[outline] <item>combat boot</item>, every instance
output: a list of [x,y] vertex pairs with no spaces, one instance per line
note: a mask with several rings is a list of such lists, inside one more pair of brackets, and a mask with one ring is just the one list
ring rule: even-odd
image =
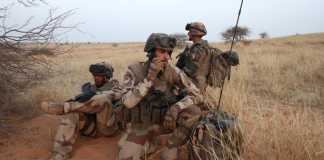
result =
[[71,111],[71,104],[68,102],[61,103],[59,102],[53,102],[45,101],[47,102],[42,102],[41,105],[41,109],[45,112],[49,114],[61,115],[67,113]]

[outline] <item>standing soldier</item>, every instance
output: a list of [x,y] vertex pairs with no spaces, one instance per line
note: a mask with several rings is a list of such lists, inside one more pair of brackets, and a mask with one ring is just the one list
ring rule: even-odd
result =
[[[54,141],[51,160],[65,160],[71,156],[73,145],[76,141],[80,133],[85,136],[89,136],[93,137],[97,135],[111,136],[115,134],[118,129],[113,108],[113,103],[114,98],[97,100],[96,98],[89,100],[93,95],[100,94],[103,92],[119,93],[118,88],[119,85],[117,80],[112,79],[113,75],[113,67],[109,63],[103,62],[102,63],[92,64],[89,69],[93,76],[95,84],[87,83],[82,86],[82,93],[74,98],[71,99],[64,103],[43,102],[41,105],[42,110],[50,114],[62,115],[62,120],[58,128]],[[115,94],[110,94],[111,96]]]
[[238,65],[238,57],[235,52],[227,53],[220,50],[216,48],[212,48],[207,41],[201,38],[207,34],[206,26],[200,22],[193,22],[187,24],[185,28],[188,32],[189,40],[193,42],[193,43],[190,47],[186,47],[184,51],[180,54],[176,66],[183,70],[202,91],[205,92],[207,86],[210,85],[214,87],[219,87],[222,82],[229,73],[230,65]]
[[[195,123],[195,126],[189,125],[192,131],[189,145],[190,157],[193,159],[239,159],[243,140],[241,131],[236,118],[222,111],[215,111],[215,105],[214,98],[206,92],[207,86],[218,87],[222,87],[225,79],[230,73],[231,66],[235,66],[240,62],[236,52],[223,52],[216,48],[211,47],[206,40],[201,39],[207,34],[206,26],[200,22],[193,22],[187,24],[185,28],[188,32],[189,40],[194,43],[189,47],[186,47],[184,51],[179,56],[176,66],[183,70],[199,88],[201,92],[205,95],[208,100],[205,104],[209,108],[213,108],[208,114],[202,117],[199,123]],[[210,128],[207,131],[206,128]]]

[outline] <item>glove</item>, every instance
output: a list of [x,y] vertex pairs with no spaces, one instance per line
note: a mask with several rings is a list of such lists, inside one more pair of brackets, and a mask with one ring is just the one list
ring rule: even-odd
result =
[[159,73],[163,70],[167,63],[167,62],[164,61],[158,58],[154,58],[150,64],[148,71],[147,78],[150,81],[154,81],[157,77]]
[[169,110],[167,112],[164,119],[163,125],[165,129],[169,129],[172,130],[176,128],[176,122],[178,115],[178,114],[180,111],[180,110],[179,106],[171,106]]
[[172,116],[166,115],[165,114],[163,125],[164,128],[168,130],[174,130],[176,127],[176,121]]

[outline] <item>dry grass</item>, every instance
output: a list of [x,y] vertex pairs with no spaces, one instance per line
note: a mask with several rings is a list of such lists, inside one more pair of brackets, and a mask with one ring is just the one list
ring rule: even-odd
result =
[[[241,119],[245,140],[245,151],[243,155],[243,159],[256,159],[265,160],[269,159],[298,160],[312,159],[321,160],[324,156],[324,113],[321,112],[324,107],[324,58],[323,54],[324,46],[324,34],[312,34],[301,36],[294,36],[285,38],[269,39],[254,41],[247,45],[237,45],[236,49],[240,55],[240,65],[233,70],[231,82],[226,83],[222,109],[229,111],[237,115]],[[91,80],[91,76],[88,71],[89,64],[108,60],[114,65],[116,78],[121,79],[127,65],[135,61],[144,60],[143,43],[128,43],[126,44],[82,44],[70,54],[53,57],[53,60],[57,63],[55,67],[57,71],[48,81],[42,82],[28,91],[23,97],[36,105],[42,100],[48,99],[55,100],[65,100],[78,93],[81,85],[86,82]],[[226,44],[213,44],[222,49],[230,48]],[[209,90],[217,97],[217,90]],[[181,50],[177,50],[175,56]]]

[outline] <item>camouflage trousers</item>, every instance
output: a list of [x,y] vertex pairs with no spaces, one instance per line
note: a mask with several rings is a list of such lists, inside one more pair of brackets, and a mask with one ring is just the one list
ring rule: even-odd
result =
[[[195,106],[190,106],[182,111],[179,115],[177,123],[179,124],[178,127],[171,131],[166,129],[160,125],[156,124],[144,124],[140,125],[132,124],[132,128],[126,129],[126,132],[122,134],[121,138],[118,143],[119,150],[117,159],[120,160],[131,159],[136,160],[141,158],[144,159],[155,159],[159,156],[161,156],[160,159],[169,160],[178,159],[178,147],[179,147],[186,143],[190,132],[192,117],[200,117],[201,112],[199,107]],[[145,119],[145,116],[141,118]]]
[[161,159],[166,160],[172,160],[179,159],[179,153],[178,151],[179,147],[184,145],[188,141],[192,126],[197,122],[202,112],[199,106],[195,105],[191,105],[179,113],[177,123],[177,127],[173,130],[168,139],[167,143],[166,148],[161,154]]
[[[62,114],[62,119],[59,125],[56,135],[54,139],[54,143],[52,153],[53,151],[52,160],[61,160],[69,158],[71,154],[73,148],[73,144],[75,143],[78,138],[80,134],[88,136],[101,136],[99,135],[107,136],[111,136],[115,134],[118,130],[112,105],[112,104],[108,102],[101,106],[92,106],[89,104],[74,106],[72,111],[63,115]],[[70,102],[69,101],[70,105],[75,105],[74,102]]]

